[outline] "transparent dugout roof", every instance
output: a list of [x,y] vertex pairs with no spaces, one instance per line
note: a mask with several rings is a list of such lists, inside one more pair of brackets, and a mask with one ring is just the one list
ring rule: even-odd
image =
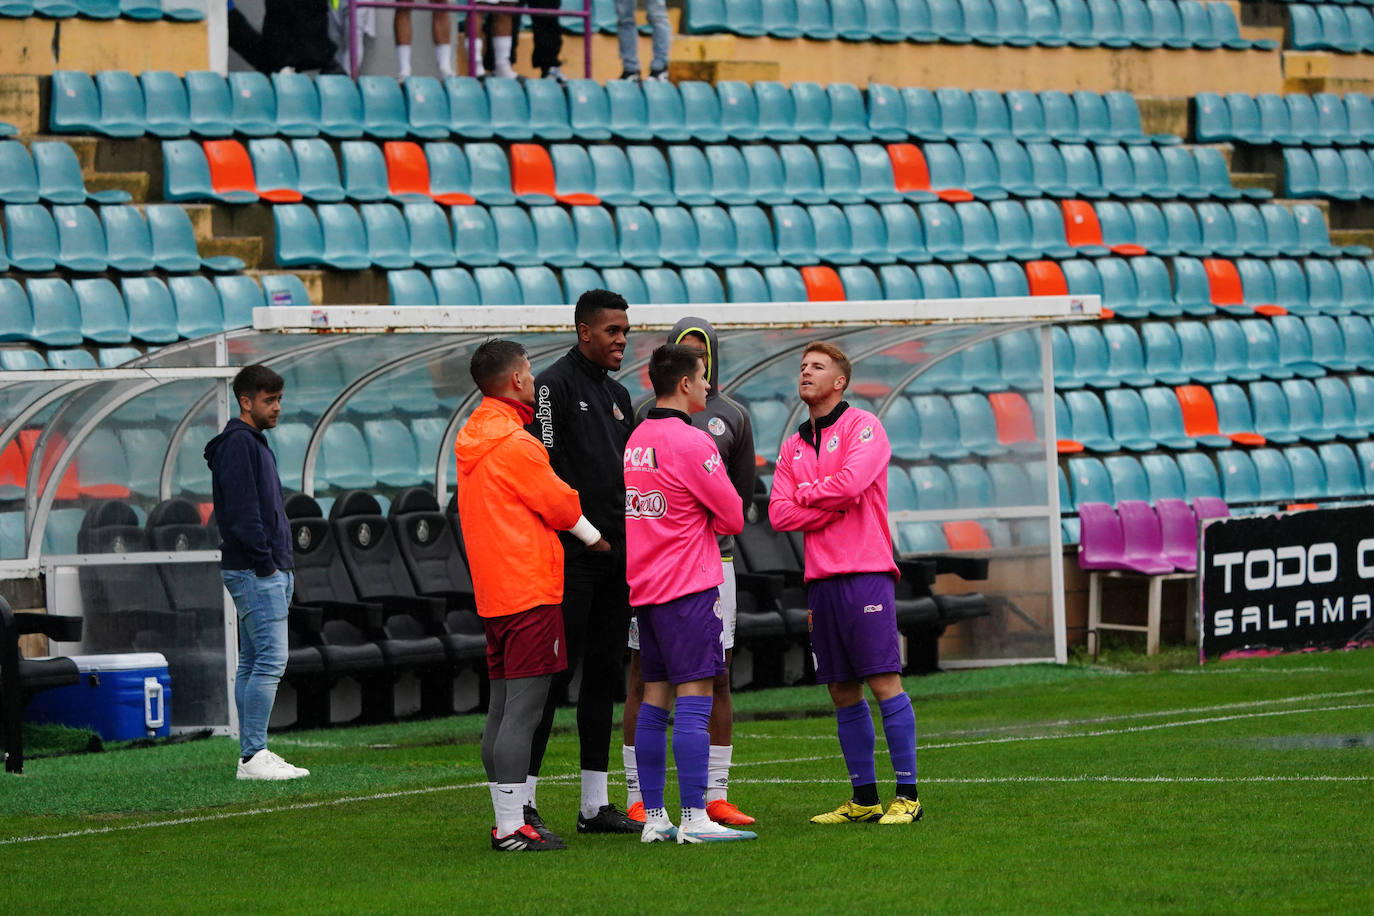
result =
[[[8,373],[0,377],[0,564],[14,571],[38,568],[44,557],[74,554],[87,510],[104,499],[126,502],[142,520],[166,498],[183,498],[209,516],[210,476],[201,452],[229,414],[228,378],[241,366],[262,361],[286,378],[282,417],[270,435],[285,489],[313,494],[326,510],[342,491],[366,488],[386,504],[405,487],[429,487],[443,503],[453,492],[452,439],[480,398],[467,371],[472,349],[491,335],[516,338],[526,345],[537,374],[574,344],[566,307],[552,320],[501,329],[485,326],[339,333],[331,314],[320,328],[318,310],[292,330],[243,330],[165,347],[117,371]],[[894,447],[888,490],[896,545],[904,554],[989,550],[1040,554],[1058,541],[1048,515],[1054,450],[1047,447],[1040,331],[1055,302],[1043,302],[1022,317],[1010,313],[998,321],[882,324],[885,313],[864,317],[865,303],[844,303],[847,314],[821,311],[833,302],[746,308],[762,327],[720,327],[720,382],[752,414],[760,476],[767,484],[781,442],[805,417],[796,390],[799,357],[806,342],[831,339],[848,353],[855,368],[848,401],[880,415]],[[629,316],[636,322],[618,378],[636,401],[648,392],[646,359],[685,310],[635,306]],[[999,399],[1020,406],[1028,431],[1015,443],[998,442]],[[959,425],[990,422],[976,448],[959,446]],[[956,538],[948,523],[976,523],[983,533]],[[717,319],[721,307],[694,307],[695,314]],[[1084,317],[1081,299],[1058,317]],[[741,306],[731,306],[730,320],[741,324]]]

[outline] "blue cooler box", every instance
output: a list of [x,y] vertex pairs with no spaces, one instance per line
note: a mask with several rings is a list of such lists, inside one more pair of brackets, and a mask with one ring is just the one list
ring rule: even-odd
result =
[[167,736],[169,731],[171,688],[166,659],[158,652],[102,655],[69,656],[77,665],[81,675],[80,683],[37,693],[27,705],[24,718],[37,723],[52,723],[95,730],[105,741]]

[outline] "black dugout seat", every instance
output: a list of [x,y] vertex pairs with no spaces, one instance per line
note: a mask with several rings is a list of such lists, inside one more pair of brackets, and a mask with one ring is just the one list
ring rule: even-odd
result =
[[460,534],[440,507],[431,490],[415,486],[399,493],[390,505],[389,520],[399,550],[416,592],[422,596],[444,599],[447,609],[440,638],[453,661],[458,664],[473,664],[484,676],[486,642],[482,623],[476,612],[472,581],[460,544]]

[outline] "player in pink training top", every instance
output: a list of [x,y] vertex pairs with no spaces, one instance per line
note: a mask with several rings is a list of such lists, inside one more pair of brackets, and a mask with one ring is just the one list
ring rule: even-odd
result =
[[[705,805],[713,679],[724,670],[723,626],[718,594],[723,575],[716,535],[738,534],[743,526],[743,506],[709,434],[690,425],[690,414],[704,410],[709,389],[704,361],[693,348],[667,343],[652,352],[648,371],[657,402],[631,435],[624,453],[627,565],[630,603],[638,617],[644,695],[634,735],[645,814],[641,841],[691,843],[754,839],[756,834],[715,823],[708,816]],[[675,696],[674,757],[678,774],[681,809],[680,829],[671,823],[664,805],[669,705]]]
[[[877,417],[842,400],[853,370],[844,352],[831,343],[813,342],[802,354],[798,393],[809,409],[809,419],[783,443],[772,485],[769,514],[775,530],[803,530],[811,641],[818,683],[826,683],[836,710],[839,740],[853,788],[853,797],[835,810],[811,817],[812,823],[829,824],[874,821],[884,824],[912,823],[923,817],[916,786],[916,738],[914,712],[902,685],[894,590],[897,573],[887,519],[887,469],[891,454],[888,438]],[[877,791],[874,756],[875,730],[863,689],[865,681],[878,701],[897,785],[895,801],[884,814]]]

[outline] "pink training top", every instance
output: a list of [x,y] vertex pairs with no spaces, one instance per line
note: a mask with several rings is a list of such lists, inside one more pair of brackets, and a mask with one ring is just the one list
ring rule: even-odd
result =
[[892,451],[884,429],[874,414],[848,405],[835,417],[834,413],[820,420],[819,442],[813,445],[796,432],[784,442],[775,470],[769,506],[769,518],[776,530],[804,531],[805,581],[858,572],[897,572],[887,517],[887,469]]
[[655,407],[632,433],[624,453],[626,509],[627,573],[632,607],[662,604],[723,583],[723,572],[716,536],[738,534],[743,528],[743,506],[710,435],[690,425],[687,414]]

